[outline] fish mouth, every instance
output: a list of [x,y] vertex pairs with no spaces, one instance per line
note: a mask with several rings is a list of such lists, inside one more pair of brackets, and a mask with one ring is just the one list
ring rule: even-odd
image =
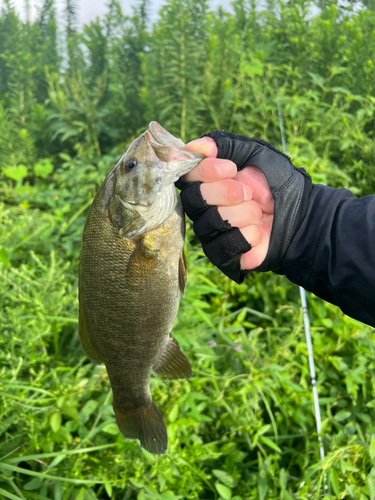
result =
[[179,179],[196,167],[205,157],[205,155],[182,149],[185,145],[181,140],[173,136],[156,122],[154,121],[149,124],[149,129],[144,133],[148,151],[152,151],[151,155],[159,160],[154,166],[162,171],[161,179],[161,183],[165,186],[173,184]]
[[136,159],[137,165],[125,174],[120,170],[120,175],[116,176],[116,186],[114,191],[120,198],[124,208],[145,211],[151,207],[164,190],[172,188],[175,182],[195,167],[203,159],[204,155],[191,152],[183,149],[184,144],[181,140],[174,137],[156,122],[151,122],[148,129],[141,136],[134,140],[119,162],[119,169],[126,159]]

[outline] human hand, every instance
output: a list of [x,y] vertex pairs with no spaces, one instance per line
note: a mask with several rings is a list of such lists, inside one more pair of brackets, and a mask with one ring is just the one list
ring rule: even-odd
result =
[[182,204],[187,214],[193,222],[194,231],[200,240],[203,250],[212,263],[237,283],[241,283],[249,270],[283,272],[283,258],[290,243],[305,215],[312,186],[310,176],[302,169],[295,168],[287,156],[265,141],[217,130],[204,135],[203,140],[194,141],[184,148],[201,152],[208,156],[194,170],[178,181],[176,185],[181,191]]
[[259,168],[254,166],[247,166],[242,170],[238,172],[235,164],[229,160],[216,158],[218,149],[214,140],[208,136],[188,143],[184,148],[190,151],[204,154],[207,158],[189,173],[185,175],[184,180],[188,182],[202,181],[200,188],[203,198],[208,205],[216,205],[223,220],[227,220],[234,227],[238,227],[245,238],[251,246],[251,250],[242,255],[240,261],[241,270],[252,270],[259,266],[264,260],[268,251],[272,226],[274,209],[274,201],[265,176]]

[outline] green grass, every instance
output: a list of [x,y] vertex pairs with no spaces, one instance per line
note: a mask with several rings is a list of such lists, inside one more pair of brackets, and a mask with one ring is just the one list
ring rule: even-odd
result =
[[[319,458],[306,346],[297,288],[282,277],[269,274],[249,276],[243,285],[236,285],[208,264],[190,229],[187,241],[189,283],[173,332],[192,363],[194,375],[191,379],[166,382],[153,378],[151,382],[153,396],[167,423],[169,439],[168,453],[160,457],[150,455],[135,441],[123,439],[115,424],[110,387],[104,367],[90,364],[80,349],[77,332],[77,258],[65,258],[78,253],[80,244],[78,238],[67,248],[53,212],[33,207],[33,190],[30,186],[29,205],[9,204],[3,210],[2,243],[7,259],[0,268],[1,331],[0,438],[0,493],[5,498],[30,499],[143,498],[147,499],[208,498],[238,499],[321,498],[323,491],[323,472],[328,474],[331,497],[371,498],[374,485],[373,466],[375,443],[374,409],[375,359],[375,337],[370,328],[346,317],[336,308],[313,297],[309,301],[327,458],[322,463]],[[84,210],[69,226],[73,235],[81,227],[85,214]]]

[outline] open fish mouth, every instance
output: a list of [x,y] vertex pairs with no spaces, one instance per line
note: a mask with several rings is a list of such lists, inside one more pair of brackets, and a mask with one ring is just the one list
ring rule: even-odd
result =
[[182,149],[185,145],[181,139],[175,137],[168,132],[155,121],[150,122],[148,131],[152,137],[158,144],[166,146],[170,146],[178,149]]
[[183,149],[185,145],[182,140],[173,136],[156,122],[154,121],[149,124],[149,128],[146,134],[146,140],[156,156],[160,161],[155,166],[162,170],[161,181],[164,186],[175,183],[180,178],[192,170],[205,156],[200,154],[191,152]]
[[197,166],[200,161],[204,159],[203,155],[184,150],[184,144],[181,140],[174,137],[165,130],[156,122],[151,122],[148,130],[135,140],[132,143],[119,161],[119,175],[117,175],[115,193],[119,195],[122,200],[129,204],[134,206],[151,207],[163,189],[172,187],[176,181]]

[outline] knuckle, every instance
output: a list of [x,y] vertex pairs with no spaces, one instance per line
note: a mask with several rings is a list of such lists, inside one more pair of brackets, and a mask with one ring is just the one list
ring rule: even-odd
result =
[[258,203],[254,201],[250,201],[249,203],[250,207],[250,211],[251,215],[250,215],[252,220],[258,222],[261,220],[263,213]]
[[204,164],[200,163],[197,168],[198,177],[203,181],[205,181],[206,174],[206,170],[204,166]]
[[252,226],[251,227],[251,239],[250,243],[254,246],[257,246],[259,243],[261,239],[261,234],[260,229],[258,226],[254,225]]
[[254,233],[253,238],[254,238],[253,242],[253,246],[257,246],[260,243],[261,239],[261,232],[259,227],[258,226],[254,226]]
[[252,246],[253,247],[258,245],[261,239],[261,233],[260,229],[258,225],[250,225],[240,229],[240,230],[245,238]]
[[230,205],[235,204],[237,204],[243,201],[244,195],[242,186],[239,182],[235,181],[232,181],[227,183],[226,190],[226,194],[227,200]]
[[211,163],[212,162],[206,162],[202,161],[199,165],[199,175],[200,179],[204,182],[208,182],[212,180],[213,177],[213,173],[214,169]]

